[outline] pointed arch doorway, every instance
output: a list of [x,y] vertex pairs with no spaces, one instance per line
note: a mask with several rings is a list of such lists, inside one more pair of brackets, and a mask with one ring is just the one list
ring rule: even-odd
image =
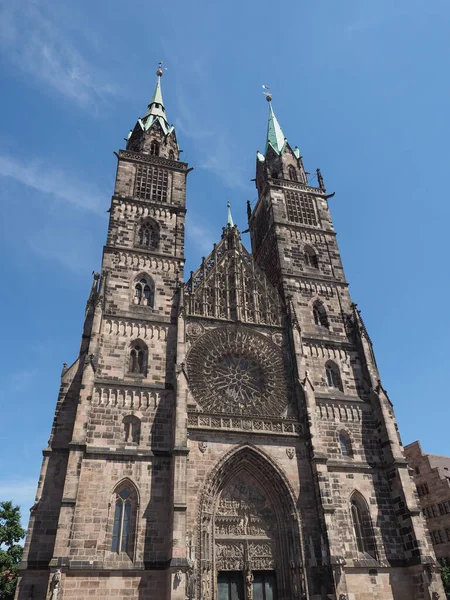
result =
[[301,598],[303,579],[299,525],[293,495],[288,483],[270,459],[258,450],[245,446],[229,453],[213,470],[209,477],[200,504],[198,549],[199,585],[199,597],[203,600],[289,600]]

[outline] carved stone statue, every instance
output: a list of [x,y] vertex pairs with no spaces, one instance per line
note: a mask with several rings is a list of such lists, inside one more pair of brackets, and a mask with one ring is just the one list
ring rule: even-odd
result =
[[246,572],[245,582],[246,590],[246,600],[253,600],[253,583],[254,577],[252,571],[251,572],[250,570]]
[[51,581],[51,600],[57,600],[61,585],[61,580],[62,576],[61,571],[62,570],[58,569],[57,570],[53,575]]
[[210,578],[209,569],[205,567],[203,570],[202,579],[202,600],[209,600],[210,588]]
[[195,596],[196,582],[196,573],[192,564],[186,572],[186,600],[193,600]]

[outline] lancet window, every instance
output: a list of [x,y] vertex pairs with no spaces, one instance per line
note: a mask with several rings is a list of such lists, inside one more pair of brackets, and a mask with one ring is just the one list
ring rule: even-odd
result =
[[142,248],[150,250],[154,250],[158,247],[159,239],[159,227],[157,223],[152,219],[146,219],[141,223],[140,223],[137,230],[136,241],[136,245]]
[[152,155],[159,156],[160,150],[160,143],[155,140],[153,140],[150,145],[150,154]]
[[124,439],[125,443],[132,443],[139,444],[140,438],[140,427],[141,423],[139,418],[133,415],[126,415],[123,420],[123,431]]
[[337,365],[331,361],[328,361],[326,365],[326,379],[328,387],[338,389],[342,391],[342,384],[339,369]]
[[288,169],[289,179],[292,181],[298,181],[297,173],[295,167],[294,168],[291,164]]
[[144,276],[137,281],[134,286],[134,304],[142,306],[154,307],[154,284],[150,277]]
[[318,259],[317,255],[314,250],[311,246],[305,246],[304,251],[304,257],[305,265],[311,268],[318,269]]
[[355,492],[352,497],[350,503],[350,507],[353,529],[358,552],[363,553],[367,553],[376,559],[376,548],[371,518],[366,502],[359,493]]
[[324,306],[320,301],[316,301],[313,306],[313,316],[315,324],[325,328],[329,328],[329,324],[327,314]]
[[147,360],[147,349],[145,345],[141,340],[137,340],[131,344],[130,348],[129,357],[129,370],[128,368],[130,374],[137,374],[144,375],[146,374]]
[[339,444],[341,455],[344,457],[352,457],[353,455],[351,443],[350,439],[347,433],[343,431],[342,431],[340,432],[339,433]]
[[126,553],[132,558],[134,539],[134,531],[136,526],[137,494],[135,489],[131,482],[127,482],[119,487],[115,492],[114,509],[114,516],[112,530],[111,551],[118,553]]

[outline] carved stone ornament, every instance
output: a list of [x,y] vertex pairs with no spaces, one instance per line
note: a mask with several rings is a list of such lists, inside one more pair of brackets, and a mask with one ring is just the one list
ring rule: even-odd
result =
[[229,326],[210,330],[196,340],[187,357],[188,376],[191,390],[195,398],[205,411],[251,415],[280,416],[287,406],[287,391],[282,352],[268,337],[241,326]]
[[294,458],[295,454],[295,449],[293,448],[286,448],[286,453],[288,458],[291,460]]
[[186,332],[188,337],[191,338],[196,338],[200,336],[204,331],[204,328],[202,324],[197,322],[189,322],[186,326]]
[[205,453],[207,449],[208,444],[206,443],[208,442],[199,442],[198,445],[200,452]]
[[276,345],[281,347],[283,342],[283,337],[282,333],[278,332],[272,334],[272,339],[273,341]]

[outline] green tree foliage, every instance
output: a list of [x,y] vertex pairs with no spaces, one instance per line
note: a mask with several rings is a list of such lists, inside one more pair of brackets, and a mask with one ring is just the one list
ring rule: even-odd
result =
[[25,536],[25,532],[20,524],[20,508],[13,505],[11,501],[0,502],[0,600],[13,600],[18,576],[18,566],[21,560],[23,548],[19,543],[21,539]]
[[449,595],[450,597],[450,563],[446,562],[445,564],[441,566],[441,575],[444,587],[445,592],[448,598]]

